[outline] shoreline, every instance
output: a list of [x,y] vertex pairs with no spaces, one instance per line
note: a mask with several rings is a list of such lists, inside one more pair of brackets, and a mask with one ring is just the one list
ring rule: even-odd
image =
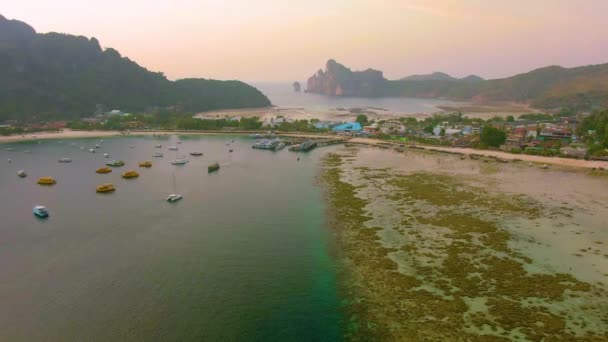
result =
[[[262,130],[258,131],[198,131],[176,130],[169,131],[165,130],[139,131],[132,131],[127,134],[117,131],[99,131],[77,130],[66,129],[58,132],[47,132],[31,133],[20,135],[0,136],[0,144],[7,143],[24,142],[40,140],[57,139],[75,139],[98,138],[117,136],[141,136],[182,134],[195,135],[246,135],[266,132]],[[521,154],[512,154],[504,151],[484,150],[470,148],[448,147],[406,143],[405,146],[415,146],[426,150],[453,153],[469,156],[474,155],[486,157],[498,158],[512,161],[516,160],[535,163],[556,165],[570,167],[588,169],[601,168],[608,169],[608,162],[604,161],[594,161],[590,160],[540,156]],[[370,138],[359,138],[355,137],[345,141],[347,143],[351,143],[372,146],[389,146],[398,147],[401,143],[394,142]],[[279,136],[310,138],[332,138],[336,135],[326,134],[305,133],[291,132],[275,133]]]

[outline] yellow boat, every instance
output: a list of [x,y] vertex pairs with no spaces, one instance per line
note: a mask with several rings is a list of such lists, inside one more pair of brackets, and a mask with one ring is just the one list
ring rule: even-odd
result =
[[114,192],[115,190],[115,188],[113,184],[111,183],[107,183],[96,187],[96,192],[99,193],[103,193]]
[[128,170],[122,174],[122,177],[127,179],[132,178],[137,178],[139,175],[136,171],[132,170]]
[[56,182],[54,178],[52,177],[42,177],[38,180],[38,184],[43,185],[52,185],[56,184]]
[[96,173],[101,174],[109,173],[112,172],[112,169],[108,167],[101,167],[96,170]]
[[148,168],[152,166],[152,165],[151,161],[144,161],[139,163],[139,167],[146,167]]

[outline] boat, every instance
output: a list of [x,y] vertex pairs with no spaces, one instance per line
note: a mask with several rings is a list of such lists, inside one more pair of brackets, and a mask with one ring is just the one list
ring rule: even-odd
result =
[[171,146],[167,149],[169,150],[176,151],[178,150],[178,147],[176,146]]
[[189,162],[189,160],[181,158],[179,159],[175,159],[171,161],[171,164],[176,165],[183,165]]
[[163,157],[163,153],[157,152],[158,153],[154,153],[153,156],[154,157],[158,158]]
[[60,163],[71,163],[72,161],[72,159],[71,158],[63,157],[65,158],[61,158],[57,161]]
[[97,144],[95,146],[96,149],[100,148],[100,146],[101,145]]
[[109,154],[108,153],[104,153],[104,157],[107,158],[109,158]]
[[27,154],[31,154],[31,151],[29,150],[24,150],[23,152]]
[[8,151],[12,151],[15,149],[11,147],[8,147],[3,150]]
[[34,215],[41,218],[47,218],[49,215],[49,213],[46,207],[38,205],[36,205],[32,210]]
[[272,140],[268,139],[264,139],[255,143],[252,147],[252,148],[256,149],[271,150],[273,151],[281,149],[286,146],[285,145],[284,143],[277,139]]
[[184,197],[180,194],[171,193],[167,198],[167,201],[170,202],[176,202],[182,199]]
[[194,152],[190,152],[190,155],[195,156],[201,156],[204,154],[201,152],[196,151]]
[[153,147],[157,148],[162,148],[162,145],[160,144],[158,144]]
[[112,169],[108,167],[101,167],[96,170],[96,173],[101,174],[109,173],[112,172]]
[[99,193],[106,193],[113,192],[116,190],[113,184],[111,183],[105,183],[107,184],[103,184],[96,187],[96,192]]
[[152,162],[150,161],[144,161],[139,163],[139,167],[146,167],[148,168],[152,166]]
[[48,176],[46,177],[42,177],[38,180],[38,184],[41,185],[53,185],[57,183],[53,177],[48,177]]
[[9,164],[12,163],[12,159],[10,158],[7,159],[7,160]]
[[182,144],[182,142],[181,141],[177,141],[177,144]]
[[25,171],[23,170],[19,170],[17,173],[18,176],[22,178],[25,178],[27,175]]
[[118,167],[123,166],[125,165],[124,161],[120,160],[111,160],[107,162],[106,161],[106,165],[114,167]]
[[135,178],[139,177],[139,175],[136,171],[132,170],[128,170],[122,174],[122,178],[128,179]]
[[220,166],[218,162],[214,163],[208,166],[208,172],[213,172],[219,170]]
[[170,194],[166,199],[167,201],[172,203],[175,202],[176,202],[182,199],[182,195],[176,192],[176,182],[175,173],[172,174],[173,178],[173,193]]
[[233,151],[233,149],[229,149],[229,152],[232,153]]
[[85,150],[87,148],[84,146],[80,146],[81,151],[82,150]]
[[94,153],[96,153],[95,149],[89,149],[89,152]]

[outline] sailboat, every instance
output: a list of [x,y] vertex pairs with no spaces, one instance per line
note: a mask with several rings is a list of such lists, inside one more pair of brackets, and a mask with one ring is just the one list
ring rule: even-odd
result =
[[180,157],[179,158],[178,153],[176,149],[176,154],[175,159],[171,161],[171,164],[176,165],[184,165],[190,161],[184,158],[186,157]]
[[167,201],[172,203],[180,200],[184,197],[181,194],[177,193],[176,192],[176,184],[175,173],[173,173],[173,193],[170,194],[166,199]]

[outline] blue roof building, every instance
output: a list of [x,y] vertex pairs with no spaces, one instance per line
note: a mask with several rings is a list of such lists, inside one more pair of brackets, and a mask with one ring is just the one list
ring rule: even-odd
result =
[[350,123],[345,123],[340,125],[333,128],[331,129],[335,132],[360,132],[362,129],[361,124],[357,122],[354,122]]

